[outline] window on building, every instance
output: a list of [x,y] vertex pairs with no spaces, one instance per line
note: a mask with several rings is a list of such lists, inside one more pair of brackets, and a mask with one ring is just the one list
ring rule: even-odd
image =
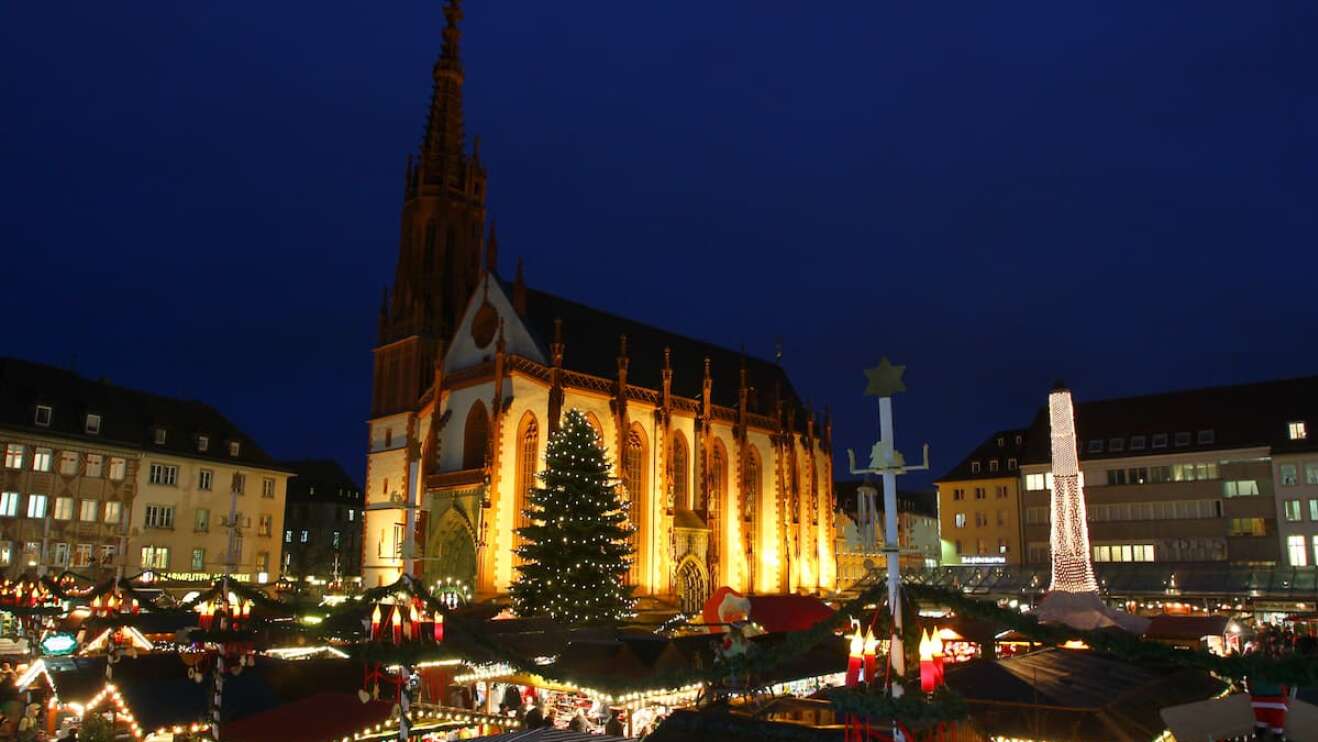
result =
[[1111,438],[1108,442],[1108,450],[1111,452],[1121,452],[1125,450],[1125,440],[1122,438]]
[[355,522],[355,510],[350,508],[347,513],[349,522]]
[[92,499],[84,499],[80,501],[80,506],[79,520],[85,522],[95,522],[99,513],[99,501]]
[[238,472],[234,472],[231,481],[231,493],[241,495],[245,495],[245,474]]
[[148,569],[165,570],[169,569],[170,555],[170,551],[169,547],[156,546],[149,545],[141,547],[141,568]]
[[1006,555],[1008,552],[1008,546],[1007,542],[1005,538],[998,538],[998,553],[1001,555]]
[[191,569],[195,571],[202,571],[205,567],[205,548],[193,548],[191,555]]
[[240,442],[236,441],[230,441],[228,446],[229,452],[230,457],[239,457],[241,448]]
[[1225,497],[1256,496],[1260,494],[1258,484],[1256,480],[1229,480],[1223,482],[1223,492]]
[[1209,445],[1215,443],[1215,431],[1211,429],[1199,430],[1197,433],[1197,443],[1200,445]]
[[1302,509],[1301,500],[1297,499],[1288,499],[1283,502],[1283,509],[1285,520],[1289,522],[1296,522],[1302,520]]
[[200,469],[198,479],[198,489],[204,491],[210,491],[213,489],[214,471],[207,469]]
[[45,405],[37,405],[35,409],[34,421],[35,425],[42,427],[50,427],[53,412],[52,407]]
[[104,509],[104,519],[107,524],[116,524],[121,522],[122,514],[122,503],[115,501],[106,501]]
[[1182,431],[1182,432],[1175,432],[1173,443],[1175,447],[1184,447],[1190,445],[1191,436],[1189,432]]
[[123,481],[126,477],[126,460],[122,458],[112,457],[109,461],[109,479],[113,481]]
[[996,511],[996,520],[998,526],[1006,526],[1006,511],[1001,509]]
[[1168,433],[1156,433],[1152,435],[1151,444],[1153,449],[1162,449],[1168,447]]
[[954,488],[953,491],[953,501],[959,501],[964,500],[965,492],[964,494],[964,489]]
[[30,494],[28,498],[27,518],[45,518],[47,514],[48,497],[43,494]]
[[1308,485],[1318,485],[1318,462],[1305,462],[1305,483]]
[[93,435],[97,435],[100,433],[102,422],[101,416],[97,414],[86,414],[84,429],[86,434]]
[[33,470],[39,472],[50,472],[52,468],[53,458],[53,453],[52,449],[46,448],[34,448],[33,465]]
[[965,528],[967,520],[965,512],[959,512],[955,514],[954,518],[955,528]]
[[1287,424],[1288,439],[1293,440],[1302,440],[1307,439],[1307,429],[1305,421],[1292,421]]
[[173,465],[168,465],[156,463],[152,463],[149,467],[149,482],[154,485],[171,486],[176,486],[178,477],[178,467]]
[[1279,482],[1281,486],[1295,486],[1298,482],[1298,473],[1296,464],[1279,464]]
[[976,487],[974,490],[976,500],[981,500],[986,499],[986,492],[985,488],[980,487]]
[[272,478],[262,478],[262,497],[270,499],[275,498],[276,480]]
[[153,432],[153,440],[156,445],[165,445],[167,438],[167,432],[165,428],[161,427],[156,427]]
[[110,544],[100,546],[100,561],[103,566],[109,566],[114,564],[117,556],[117,546]]
[[1307,566],[1307,549],[1304,535],[1292,535],[1287,537],[1287,543],[1288,559],[1291,566],[1296,567],[1300,567]]
[[19,493],[15,491],[6,491],[0,494],[0,516],[13,517],[17,515],[20,497]]
[[971,462],[970,468],[972,473],[979,473],[981,470],[981,465],[980,461],[976,460]]
[[1049,508],[1045,506],[1026,507],[1025,516],[1026,523],[1031,524],[1043,524],[1049,522]]
[[1088,453],[1099,453],[1103,451],[1103,441],[1100,439],[1093,439],[1088,442]]
[[205,435],[197,435],[197,450],[200,452],[207,452],[209,448],[209,437]]
[[285,532],[284,539],[285,543],[293,543],[293,530],[286,530]]
[[66,542],[57,542],[52,544],[52,548],[50,553],[52,565],[58,567],[65,567],[69,565],[70,545]]
[[68,451],[64,451],[60,453],[59,473],[64,476],[74,476],[78,473],[79,457],[76,452]]
[[954,541],[954,546],[955,552],[958,556],[963,553],[963,546],[961,540],[958,539]]
[[67,521],[73,518],[74,499],[70,497],[57,497],[55,500],[55,505],[52,517],[57,520]]
[[1050,562],[1050,550],[1048,542],[1032,542],[1027,545],[1028,562],[1034,564]]
[[1205,463],[1198,463],[1176,464],[1172,466],[1172,481],[1197,481],[1218,479],[1218,466],[1216,462],[1207,462]]
[[1309,507],[1309,519],[1312,521],[1318,522],[1318,499],[1311,499],[1308,501]]
[[93,545],[88,543],[78,543],[74,552],[73,567],[85,567],[90,566],[93,558]]
[[174,521],[174,510],[173,506],[158,505],[147,505],[145,508],[145,525],[147,528],[168,529],[172,529]]
[[270,536],[272,532],[273,515],[269,514],[264,514],[259,516],[258,535],[263,536]]
[[194,532],[209,532],[209,517],[210,513],[208,508],[198,508],[194,510]]
[[[1312,543],[1314,555],[1314,559],[1315,565],[1318,565],[1318,535],[1314,535],[1312,538]],[[5,542],[4,546],[7,546],[7,542]]]
[[12,564],[13,558],[13,542],[9,541],[0,541],[0,565],[5,566]]
[[1130,450],[1134,451],[1146,449],[1147,437],[1144,435],[1133,435],[1130,439]]
[[1009,471],[1015,471],[1018,467],[1017,459],[1013,458],[1008,458],[1007,463],[1007,467]]
[[309,530],[304,529],[300,531],[299,538],[299,542],[304,544],[309,543]]
[[976,527],[982,527],[987,526],[988,520],[987,513],[979,512],[975,512],[975,523]]
[[341,531],[333,531],[332,534],[331,544],[333,549],[337,551],[340,547],[341,539]]
[[1025,488],[1029,491],[1041,491],[1046,489],[1044,474],[1027,474],[1025,477]]
[[259,551],[256,555],[256,565],[258,573],[265,573],[269,571],[269,551]]
[[995,472],[999,471],[999,461],[997,458],[989,460],[989,472]]
[[1125,485],[1127,482],[1127,472],[1123,469],[1113,469],[1111,470],[1107,470],[1107,485],[1112,486],[1116,486]]
[[1005,436],[998,436],[996,440],[998,447],[1004,447],[1005,443]]
[[997,499],[1006,499],[1008,496],[1008,486],[1004,485],[998,485],[995,489],[995,495]]
[[1245,518],[1232,518],[1230,522],[1229,531],[1229,535],[1234,536],[1266,536],[1266,527],[1264,519],[1260,517],[1247,517]]
[[104,469],[104,457],[99,454],[87,454],[85,460],[84,475],[89,478],[98,478],[102,477]]
[[6,468],[13,469],[22,469],[24,464],[25,447],[20,444],[15,444],[11,443],[6,445],[5,464]]

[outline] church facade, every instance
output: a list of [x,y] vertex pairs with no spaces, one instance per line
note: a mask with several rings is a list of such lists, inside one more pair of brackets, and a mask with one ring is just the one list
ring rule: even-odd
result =
[[718,585],[755,593],[812,592],[836,587],[830,424],[802,405],[780,365],[610,314],[527,285],[520,264],[512,282],[497,276],[494,226],[486,233],[485,176],[478,150],[464,144],[457,2],[450,0],[425,137],[419,154],[407,163],[397,273],[379,311],[379,345],[375,348],[362,561],[365,585],[387,584],[406,571],[429,582],[458,579],[484,597],[505,593],[517,575],[517,528],[526,524],[527,493],[544,465],[546,443],[568,409],[581,408],[606,443],[633,532],[634,564],[627,578],[638,596],[650,596],[693,612]]

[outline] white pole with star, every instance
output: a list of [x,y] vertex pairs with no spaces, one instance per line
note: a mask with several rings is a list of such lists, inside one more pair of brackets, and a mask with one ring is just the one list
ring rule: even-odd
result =
[[897,520],[896,476],[911,471],[928,469],[928,445],[924,445],[923,454],[924,463],[919,466],[906,466],[902,455],[895,450],[892,413],[892,395],[906,390],[902,380],[905,366],[893,366],[885,356],[878,366],[865,371],[868,381],[866,396],[878,396],[879,403],[880,440],[872,447],[869,468],[856,468],[854,451],[848,450],[851,474],[880,474],[883,481],[885,539],[884,548],[887,576],[889,604],[893,621],[893,633],[890,641],[889,660],[893,669],[892,695],[899,698],[903,692],[899,680],[905,673],[900,596],[901,582]]

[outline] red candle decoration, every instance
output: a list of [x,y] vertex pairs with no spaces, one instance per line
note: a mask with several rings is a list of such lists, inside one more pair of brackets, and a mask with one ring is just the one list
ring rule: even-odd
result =
[[865,682],[869,683],[873,683],[877,681],[877,651],[878,641],[874,634],[873,635],[872,627],[867,629],[864,641],[863,652],[864,674]]
[[401,644],[402,632],[402,617],[400,608],[395,606],[392,613],[392,637],[394,645]]
[[939,634],[939,630],[936,627],[931,636],[931,652],[934,665],[936,684],[941,686],[944,682],[944,648],[942,639]]
[[932,693],[937,685],[936,672],[932,652],[932,643],[927,631],[922,629],[918,650],[919,650],[921,689],[923,693]]
[[443,640],[444,634],[444,617],[442,613],[436,612],[434,619],[434,625],[433,629],[435,642],[440,644]]
[[863,661],[864,641],[858,624],[850,641],[847,671],[845,681],[846,687],[852,687],[858,685]]
[[370,626],[370,639],[373,641],[380,639],[381,610],[377,602],[371,615]]
[[421,618],[420,614],[415,604],[410,607],[410,616],[409,639],[414,640],[420,640]]
[[134,598],[131,604],[131,612],[134,616],[140,614],[140,605],[138,599]]

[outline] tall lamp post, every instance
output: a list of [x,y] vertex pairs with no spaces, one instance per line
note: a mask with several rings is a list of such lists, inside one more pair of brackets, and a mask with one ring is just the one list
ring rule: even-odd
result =
[[864,371],[869,381],[864,395],[879,397],[880,440],[872,446],[869,467],[857,469],[854,451],[848,448],[849,467],[852,474],[879,474],[883,480],[885,540],[884,549],[887,572],[889,606],[892,614],[893,630],[889,647],[889,661],[893,670],[892,695],[899,698],[903,692],[899,680],[905,675],[905,660],[902,639],[902,619],[900,601],[901,582],[897,522],[896,476],[911,471],[928,470],[928,445],[923,446],[923,465],[907,466],[902,455],[894,447],[892,395],[906,390],[902,378],[906,366],[893,366],[887,357],[883,357],[878,366]]

